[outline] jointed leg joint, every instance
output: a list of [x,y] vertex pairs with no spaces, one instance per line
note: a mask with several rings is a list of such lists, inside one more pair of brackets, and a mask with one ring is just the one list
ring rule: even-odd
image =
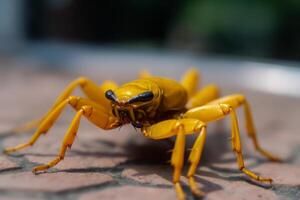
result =
[[198,189],[194,179],[194,175],[196,171],[200,159],[204,144],[206,135],[206,125],[201,121],[197,119],[188,119],[169,120],[158,123],[144,129],[143,131],[144,135],[149,137],[153,139],[162,139],[170,137],[176,135],[176,139],[173,151],[172,152],[171,163],[174,168],[173,179],[174,186],[176,190],[177,195],[179,199],[184,199],[184,194],[182,188],[180,184],[180,178],[183,166],[184,161],[185,143],[185,138],[187,134],[200,133],[196,140],[193,147],[189,157],[190,167],[188,172],[189,184],[192,192],[197,195],[203,195],[203,192]]

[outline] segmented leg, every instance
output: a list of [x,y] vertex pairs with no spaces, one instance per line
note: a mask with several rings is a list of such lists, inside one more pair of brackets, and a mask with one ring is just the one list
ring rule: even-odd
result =
[[[185,134],[191,134],[196,132],[200,132],[201,129],[205,127],[203,122],[196,119],[181,119],[177,120],[166,120],[148,127],[142,128],[142,131],[145,136],[156,140],[168,138],[177,135],[174,148],[172,154],[171,163],[174,168],[173,181],[176,192],[179,199],[185,199],[184,193],[180,184],[180,178],[184,161],[185,139]],[[199,154],[198,145],[196,146],[192,152],[193,152],[190,158],[191,166],[189,176],[189,181],[191,189],[195,194],[202,194],[202,192],[196,188],[196,185],[193,178],[193,174],[200,159],[194,158]],[[199,142],[199,141],[195,143],[199,144]]]
[[248,136],[251,138],[255,148],[257,151],[270,160],[273,161],[279,162],[281,160],[280,159],[263,149],[260,145],[257,138],[255,128],[253,121],[249,103],[248,102],[244,96],[239,94],[234,94],[211,102],[208,104],[219,104],[219,103],[231,105],[233,109],[243,106],[246,124],[246,128]]
[[90,115],[92,111],[92,107],[90,106],[83,106],[77,113],[73,119],[71,124],[67,132],[64,137],[60,150],[56,158],[44,165],[39,165],[41,166],[34,167],[32,171],[35,173],[38,171],[42,171],[52,167],[59,163],[62,159],[63,161],[67,148],[71,148],[72,145],[76,136],[78,128],[79,128],[80,120],[81,116],[84,114],[88,116]]
[[45,118],[28,142],[18,145],[15,147],[11,148],[7,148],[3,151],[7,153],[8,153],[17,151],[26,148],[26,147],[34,145],[34,144],[42,134],[46,134],[49,129],[50,129],[61,113],[66,106],[66,105],[70,104],[71,106],[77,110],[78,110],[82,109],[80,108],[87,105],[92,106],[94,110],[93,113],[88,119],[95,124],[101,128],[105,129],[109,129],[114,127],[109,127],[113,124],[117,125],[117,119],[111,115],[110,110],[109,110],[94,102],[90,100],[81,98],[80,97],[70,96],[70,97],[64,100],[51,111]]
[[205,104],[218,98],[219,98],[219,90],[217,86],[212,84],[213,85],[208,85],[203,88],[196,93],[188,102],[187,104],[187,108],[192,108],[204,105]]
[[44,119],[63,101],[69,97],[74,90],[78,87],[80,87],[85,95],[90,99],[104,106],[109,106],[110,102],[105,98],[104,92],[109,89],[115,89],[118,85],[112,81],[104,81],[103,85],[98,86],[97,84],[90,80],[84,77],[80,77],[69,84],[57,99],[54,104],[49,110],[45,116],[38,120],[34,120],[17,127],[12,130],[13,132],[17,132],[26,131],[36,127],[43,122]]
[[201,131],[200,132],[192,148],[191,152],[189,156],[189,161],[191,164],[191,165],[188,171],[187,176],[189,180],[189,184],[192,192],[198,196],[202,196],[205,194],[200,190],[199,190],[194,179],[194,174],[195,174],[200,161],[203,149],[206,137],[206,127],[204,123],[203,122],[202,126],[197,132]]
[[234,109],[235,107],[236,106],[230,104],[226,104],[221,100],[218,101],[218,103],[214,103],[209,105],[206,105],[192,109],[186,112],[184,115],[185,118],[195,118],[205,122],[216,121],[214,120],[220,119],[228,115],[230,115],[231,119],[232,135],[232,146],[233,150],[236,154],[237,158],[237,162],[240,170],[251,178],[252,178],[258,181],[271,183],[272,179],[268,178],[264,178],[257,175],[251,171],[246,168],[245,167],[243,158],[242,153],[242,146],[241,144],[237,117]]
[[188,94],[188,98],[191,98],[195,93],[198,87],[199,81],[199,75],[200,77],[198,70],[194,68],[193,68],[191,69],[190,69],[185,73],[180,82],[181,82],[182,85],[186,90]]
[[184,127],[182,124],[178,124],[175,130],[177,133],[177,135],[174,148],[172,153],[171,162],[172,166],[174,167],[173,182],[179,199],[185,199],[185,196],[181,186],[179,182],[180,180],[181,173],[183,166],[184,162],[185,142],[185,136]]

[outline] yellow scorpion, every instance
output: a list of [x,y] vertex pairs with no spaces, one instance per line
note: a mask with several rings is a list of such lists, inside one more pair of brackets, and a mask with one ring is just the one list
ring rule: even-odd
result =
[[[252,140],[257,151],[272,161],[279,161],[279,159],[262,149],[258,142],[248,102],[244,96],[240,94],[236,94],[219,98],[219,89],[214,85],[208,85],[197,92],[197,87],[199,79],[199,72],[195,69],[189,69],[180,82],[163,77],[156,77],[147,72],[141,73],[140,79],[129,82],[119,86],[112,81],[106,81],[100,86],[87,78],[82,77],[70,83],[58,98],[46,115],[39,120],[30,122],[22,126],[19,131],[32,128],[37,128],[37,130],[27,143],[21,144],[15,147],[5,149],[6,153],[14,152],[33,145],[41,135],[46,133],[57,119],[67,105],[72,106],[77,112],[65,134],[60,150],[56,158],[46,164],[33,168],[33,172],[43,171],[56,165],[64,158],[67,148],[70,148],[73,143],[79,127],[81,117],[85,117],[92,123],[102,129],[107,130],[113,129],[129,123],[140,130],[144,136],[155,140],[159,140],[176,136],[174,147],[171,158],[171,163],[174,168],[173,181],[177,196],[181,200],[185,199],[185,195],[180,182],[180,178],[184,162],[185,140],[186,135],[198,133],[197,138],[194,143],[188,159],[190,166],[188,170],[187,176],[190,188],[195,195],[202,196],[205,194],[197,187],[194,177],[198,165],[200,160],[206,136],[206,127],[208,123],[225,117],[229,115],[231,122],[231,134],[232,148],[236,155],[239,170],[254,180],[261,182],[271,183],[272,179],[259,176],[245,167],[242,152],[236,109],[241,106],[243,107],[246,121],[246,127],[248,135]],[[71,94],[77,86],[81,88],[86,97],[71,96]]]

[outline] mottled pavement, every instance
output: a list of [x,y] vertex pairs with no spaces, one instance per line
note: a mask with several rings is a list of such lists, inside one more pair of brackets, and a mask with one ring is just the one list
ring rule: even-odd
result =
[[[88,200],[99,199],[128,199],[132,200],[141,199],[154,199],[159,200],[176,198],[172,185],[172,169],[167,162],[171,158],[168,152],[172,147],[173,140],[159,141],[152,141],[147,139],[130,127],[123,127],[119,130],[103,131],[90,124],[87,120],[83,119],[75,142],[65,159],[54,168],[45,173],[34,175],[31,171],[32,167],[46,162],[52,159],[58,151],[63,136],[74,113],[72,109],[68,108],[48,134],[40,139],[35,146],[9,156],[1,154],[0,159],[0,199],[10,200],[21,199],[45,199],[49,200],[68,199]],[[251,180],[237,170],[235,157],[230,148],[230,131],[227,120],[215,125],[209,125],[207,142],[205,146],[205,151],[196,178],[200,188],[207,194],[204,199],[254,200],[259,199],[300,199],[300,137],[299,132],[300,100],[250,91],[239,88],[224,88],[223,94],[229,94],[235,92],[243,92],[248,97],[252,107],[260,141],[263,147],[284,159],[284,163],[271,163],[254,151],[251,141],[246,136],[242,117],[240,117],[243,147],[247,166],[252,170],[264,176],[273,178],[275,183],[271,186],[260,184]],[[29,138],[32,132],[18,134],[14,134],[8,131],[15,125],[37,117],[45,113],[58,94],[69,81],[77,76],[74,74],[60,73],[49,71],[8,68],[0,70],[0,94],[0,148],[9,147],[25,141]],[[186,180],[183,176],[182,181],[188,199],[198,199],[190,193]]]

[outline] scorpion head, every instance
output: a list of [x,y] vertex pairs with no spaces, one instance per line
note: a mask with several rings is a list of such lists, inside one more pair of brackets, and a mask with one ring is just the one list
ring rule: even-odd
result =
[[124,85],[120,87],[114,91],[110,90],[106,91],[105,95],[107,99],[111,100],[112,110],[113,114],[123,123],[131,123],[134,127],[141,128],[146,121],[155,116],[157,108],[159,107],[161,96],[161,92],[158,87],[158,86],[150,82],[144,81],[139,80],[139,81],[132,82]]

